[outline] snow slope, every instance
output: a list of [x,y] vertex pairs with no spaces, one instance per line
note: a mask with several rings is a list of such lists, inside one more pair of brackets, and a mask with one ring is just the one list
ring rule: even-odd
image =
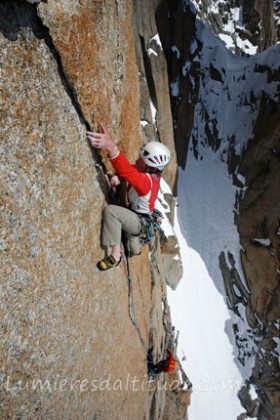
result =
[[[204,46],[199,57],[201,69],[200,99],[196,107],[186,169],[179,171],[178,186],[178,198],[175,230],[179,240],[184,270],[183,278],[175,292],[169,290],[168,297],[171,309],[173,323],[180,332],[178,354],[182,359],[182,364],[193,385],[192,401],[189,410],[189,420],[233,420],[244,410],[240,404],[237,393],[244,382],[250,377],[256,351],[257,343],[247,323],[243,305],[239,306],[240,317],[227,309],[223,279],[219,266],[219,255],[230,251],[236,262],[236,267],[245,287],[247,286],[243,276],[240,260],[240,247],[238,234],[234,221],[234,214],[238,209],[235,198],[237,193],[242,194],[246,187],[238,188],[233,185],[233,175],[242,183],[242,177],[238,172],[238,166],[234,169],[234,173],[229,175],[227,162],[232,154],[239,157],[253,135],[253,129],[261,98],[264,93],[277,100],[279,83],[267,80],[266,72],[257,70],[266,66],[275,69],[279,67],[280,59],[280,45],[275,46],[261,54],[247,58],[236,57],[223,46],[220,40],[212,35],[201,23],[197,21],[197,35]],[[221,78],[214,80],[211,76],[211,66],[218,70]],[[179,89],[173,83],[172,88],[173,97]],[[233,325],[238,326],[238,336],[234,336]],[[215,140],[212,144],[209,140],[209,133]],[[184,72],[190,67],[187,62],[184,66]],[[244,347],[237,349],[237,342]]]
[[[225,331],[226,323],[231,318],[223,296],[218,290],[215,284],[222,288],[222,279],[218,263],[218,256],[219,250],[226,249],[228,240],[238,243],[237,234],[232,215],[227,209],[234,207],[234,191],[224,165],[217,159],[214,152],[209,151],[207,158],[203,159],[203,164],[190,155],[185,172],[181,170],[179,174],[178,188],[178,204],[175,231],[179,241],[184,269],[184,275],[175,292],[169,291],[168,297],[171,309],[173,323],[180,332],[178,352],[179,358],[186,354],[186,360],[182,361],[183,366],[193,384],[193,391],[189,415],[189,420],[205,420],[205,411],[209,420],[235,419],[242,410],[236,394],[243,381],[242,376],[234,360],[233,348]],[[208,269],[205,263],[206,258]]]

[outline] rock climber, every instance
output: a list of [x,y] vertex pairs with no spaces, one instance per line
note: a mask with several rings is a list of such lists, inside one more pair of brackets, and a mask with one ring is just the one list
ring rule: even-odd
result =
[[152,358],[152,354],[150,350],[148,353],[147,361],[148,363],[148,369],[149,375],[158,374],[162,372],[170,372],[175,370],[178,369],[179,365],[174,356],[169,350],[166,350],[168,355],[167,358],[164,359],[155,364],[153,363]]
[[128,245],[131,255],[136,255],[141,253],[141,245],[139,239],[142,225],[141,224],[140,216],[149,216],[153,212],[156,199],[158,195],[162,170],[163,170],[170,160],[170,152],[168,148],[160,142],[154,141],[149,142],[140,149],[139,157],[134,164],[130,164],[122,152],[120,152],[103,125],[99,123],[99,132],[87,132],[87,136],[91,145],[95,148],[105,150],[109,159],[116,172],[116,176],[112,177],[110,185],[115,186],[120,183],[120,179],[124,179],[128,182],[127,193],[129,208],[124,207],[111,204],[104,209],[102,227],[101,243],[104,248],[111,248],[111,252],[101,260],[97,264],[98,269],[102,271],[106,270],[118,265],[121,259],[121,246],[122,230],[128,235]]

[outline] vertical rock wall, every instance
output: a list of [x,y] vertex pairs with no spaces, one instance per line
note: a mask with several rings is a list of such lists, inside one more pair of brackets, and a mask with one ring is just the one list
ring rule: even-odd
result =
[[[1,78],[0,85],[1,131],[1,328],[1,362],[0,381],[2,418],[112,418],[115,412],[124,418],[146,417],[149,411],[149,396],[147,390],[133,390],[130,379],[146,380],[146,354],[149,336],[149,322],[144,322],[137,328],[132,318],[129,303],[131,296],[124,267],[120,266],[110,273],[99,273],[94,264],[103,254],[100,247],[101,214],[105,204],[106,188],[102,174],[96,162],[101,163],[100,157],[91,151],[84,132],[90,127],[95,128],[98,120],[102,120],[131,159],[135,157],[140,143],[138,77],[135,63],[131,8],[130,2],[54,1],[45,2],[5,1],[0,3]],[[151,301],[150,294],[151,282],[146,253],[134,263],[135,272],[141,272],[141,282],[135,280],[132,285],[136,305],[140,305],[142,298],[146,302],[144,319],[149,317]],[[143,338],[139,339],[139,327]]]
[[[194,60],[196,51],[191,51],[191,41],[195,36],[195,15],[191,13],[189,7],[185,6],[184,2],[169,2],[165,0],[158,3],[156,10],[156,19],[159,32],[164,49],[168,66],[168,72],[171,91],[171,105],[174,129],[174,136],[177,155],[177,161],[179,166],[185,167],[187,155],[188,145],[193,123],[194,108],[197,101],[197,96],[199,81],[199,63]],[[189,71],[181,71],[187,62],[191,62]],[[192,76],[197,81],[194,85],[191,80]],[[177,93],[176,86],[178,86],[179,91]]]
[[152,0],[147,0],[145,7],[139,2],[135,0],[133,2],[134,29],[136,48],[136,56],[139,74],[141,98],[141,113],[140,117],[141,121],[142,135],[144,139],[154,138],[155,140],[159,140],[168,146],[171,151],[171,160],[164,173],[164,175],[171,188],[175,188],[177,162],[174,144],[173,125],[173,121],[170,104],[169,83],[166,59],[163,50],[156,23],[154,5]]
[[242,15],[246,30],[248,31],[247,35],[253,43],[258,45],[258,50],[259,52],[263,51],[276,43],[277,39],[276,28],[274,17],[273,2],[264,0],[255,0],[251,2],[247,2],[243,0],[241,1],[242,7]]
[[[97,121],[101,121],[109,126],[114,139],[121,144],[129,157],[136,158],[140,143],[139,120],[139,95],[137,71],[135,61],[131,8],[130,2],[126,1],[110,2],[106,1],[94,2],[87,0],[79,2],[59,2],[51,0],[46,3],[41,1],[38,7],[38,14],[43,23],[48,29],[55,48],[59,55],[63,66],[64,73],[85,118],[91,126],[96,126]],[[126,147],[129,143],[132,147]]]
[[[162,142],[168,146],[171,152],[171,160],[164,172],[164,178],[168,183],[172,191],[176,192],[177,164],[179,156],[174,144],[173,125],[173,118],[170,97],[168,66],[161,42],[158,26],[156,20],[156,16],[157,3],[152,0],[147,0],[145,8],[136,0],[133,3],[133,21],[136,52],[136,59],[139,75],[140,97],[140,116],[142,139],[147,140],[153,138]],[[165,243],[161,249],[163,256],[163,267],[167,284],[175,289],[182,276],[182,267],[180,259],[174,259],[175,254],[178,258],[178,243],[174,234]],[[175,201],[172,193],[164,196],[170,208],[170,218],[172,224],[174,221],[174,211]]]
[[[14,1],[0,2],[0,42],[1,54],[0,105],[1,113],[0,138],[1,180],[0,303],[1,317],[0,409],[2,418],[149,418],[151,412],[162,418],[165,404],[165,390],[148,389],[146,356],[148,348],[153,344],[155,361],[163,357],[166,346],[172,338],[160,248],[155,242],[152,261],[149,260],[149,248],[145,247],[141,255],[106,273],[98,272],[95,263],[103,254],[100,243],[102,209],[111,198],[102,171],[110,168],[107,158],[91,150],[86,139],[85,130],[96,129],[98,121],[102,121],[131,161],[136,157],[141,143],[138,66],[143,57],[136,60],[132,21],[132,4],[129,0],[103,1],[80,0],[66,1]],[[168,89],[167,76],[163,70],[164,83],[157,79],[158,88],[166,91],[168,121],[158,115],[158,131],[160,139],[173,148],[171,116],[168,106]],[[176,177],[175,154],[167,177],[172,185]],[[158,100],[162,105],[165,99],[157,93]]]
[[277,351],[279,336],[280,259],[280,221],[279,217],[280,203],[280,194],[277,186],[280,180],[280,150],[279,146],[280,118],[280,106],[264,96],[262,100],[254,131],[255,136],[244,154],[239,170],[246,178],[247,191],[240,205],[240,212],[237,218],[237,224],[240,235],[240,239],[243,250],[242,255],[242,262],[249,288],[250,294],[246,307],[249,325],[255,332],[255,337],[259,342],[255,365],[253,369],[251,380],[259,388],[260,406],[258,413],[258,419],[276,419],[280,416],[279,399],[279,357]]

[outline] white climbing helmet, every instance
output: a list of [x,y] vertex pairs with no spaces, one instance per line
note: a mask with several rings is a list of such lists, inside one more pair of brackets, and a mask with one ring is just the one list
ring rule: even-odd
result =
[[163,170],[170,160],[170,156],[171,156],[169,149],[164,145],[163,144],[156,141],[152,141],[144,145],[140,150],[140,155],[143,160],[148,166],[157,168],[159,170]]

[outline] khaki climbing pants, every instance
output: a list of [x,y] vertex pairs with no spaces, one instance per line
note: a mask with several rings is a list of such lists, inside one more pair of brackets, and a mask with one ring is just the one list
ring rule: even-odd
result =
[[118,245],[121,243],[122,235],[122,231],[126,233],[127,247],[129,252],[134,255],[139,254],[141,250],[141,246],[139,241],[139,237],[141,229],[141,223],[136,213],[124,207],[119,206],[115,205],[108,205],[103,212],[102,236],[101,238],[102,246],[105,247],[109,246]]

